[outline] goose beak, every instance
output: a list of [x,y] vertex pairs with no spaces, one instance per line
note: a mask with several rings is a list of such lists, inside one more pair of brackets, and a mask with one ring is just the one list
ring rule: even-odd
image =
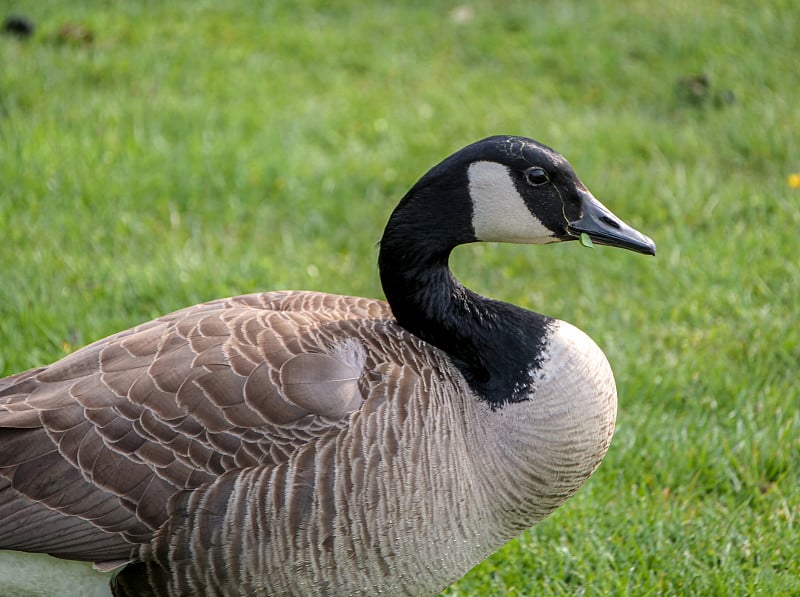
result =
[[655,255],[656,246],[653,240],[629,226],[619,219],[590,193],[586,191],[579,191],[582,207],[582,217],[568,224],[567,228],[569,233],[579,236],[583,233],[587,234],[594,243],[625,249],[648,255]]

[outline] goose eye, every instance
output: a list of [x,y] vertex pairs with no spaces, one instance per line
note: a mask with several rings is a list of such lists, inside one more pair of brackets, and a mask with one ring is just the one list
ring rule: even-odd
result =
[[527,169],[524,173],[527,182],[533,186],[541,185],[549,181],[549,178],[545,170],[539,167],[532,167]]

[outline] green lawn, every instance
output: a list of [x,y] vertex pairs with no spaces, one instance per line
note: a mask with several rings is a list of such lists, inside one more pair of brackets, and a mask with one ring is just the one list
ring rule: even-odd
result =
[[473,289],[576,323],[604,348],[617,375],[620,403],[617,433],[606,460],[590,483],[561,510],[481,565],[449,590],[449,595],[799,595],[800,591],[800,193],[787,179],[800,168],[800,12],[795,1],[626,2],[572,0],[379,3],[345,2],[257,3],[183,0],[179,2],[0,0],[0,19],[13,12],[31,16],[38,28],[30,40],[0,39],[0,375],[47,363],[92,340],[194,302],[246,292],[294,287],[380,297],[375,245],[389,211],[418,176],[450,152],[482,136],[501,133],[529,135],[562,151],[600,200],[659,244],[656,259],[604,248],[477,245],[459,249],[453,269]]

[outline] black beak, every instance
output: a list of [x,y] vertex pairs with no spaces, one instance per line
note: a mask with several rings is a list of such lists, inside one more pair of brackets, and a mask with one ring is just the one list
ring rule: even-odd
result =
[[583,233],[587,234],[594,243],[621,248],[648,255],[655,255],[656,245],[651,239],[626,224],[618,218],[587,191],[579,191],[582,207],[582,218],[569,223],[567,228],[568,232],[578,237]]

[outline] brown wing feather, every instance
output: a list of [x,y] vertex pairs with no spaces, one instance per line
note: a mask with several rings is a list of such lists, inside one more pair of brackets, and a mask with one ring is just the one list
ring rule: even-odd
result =
[[[361,404],[359,389],[366,383],[350,357],[335,349],[365,322],[392,318],[387,305],[375,300],[300,292],[255,294],[216,301],[184,309],[94,343],[48,366],[0,379],[0,548],[43,551],[75,559],[108,560],[129,558],[133,545],[148,540],[167,517],[165,505],[177,491],[197,489],[232,468],[282,463],[297,448],[344,424],[344,419]],[[288,391],[281,385],[281,368],[292,361],[284,373],[296,386]],[[333,407],[315,396],[316,390],[332,393]],[[323,373],[309,376],[298,366],[321,367]],[[343,376],[348,379],[328,380],[325,375]],[[301,357],[310,353],[325,356]]]

